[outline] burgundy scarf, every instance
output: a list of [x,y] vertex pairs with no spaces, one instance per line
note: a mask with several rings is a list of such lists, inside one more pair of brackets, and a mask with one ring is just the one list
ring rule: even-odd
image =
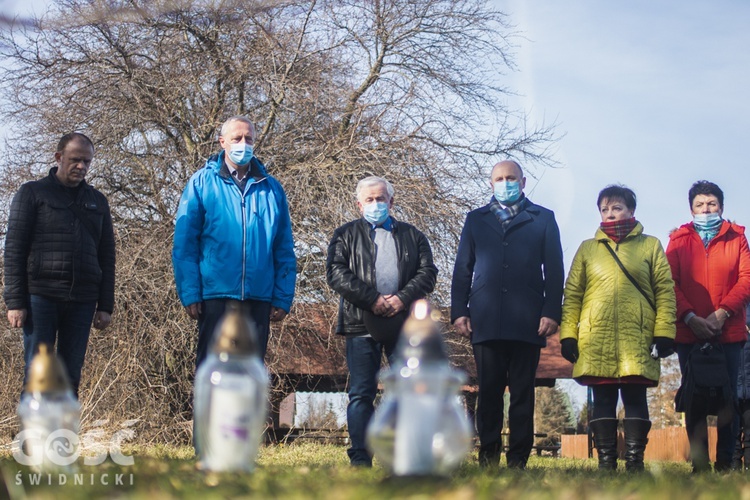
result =
[[602,222],[600,226],[603,232],[616,243],[618,243],[628,235],[635,227],[637,222],[634,216],[632,218],[624,220],[608,221]]

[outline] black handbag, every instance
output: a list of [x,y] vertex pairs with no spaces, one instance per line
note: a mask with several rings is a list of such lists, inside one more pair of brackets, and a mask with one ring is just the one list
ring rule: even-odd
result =
[[675,397],[675,411],[684,412],[698,404],[705,407],[708,415],[717,415],[720,410],[733,400],[734,391],[729,376],[722,344],[707,342],[703,344],[694,344],[688,356],[685,372],[682,378],[682,383]]

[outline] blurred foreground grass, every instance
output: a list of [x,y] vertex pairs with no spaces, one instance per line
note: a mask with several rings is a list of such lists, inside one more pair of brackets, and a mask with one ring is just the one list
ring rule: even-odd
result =
[[12,498],[134,498],[154,500],[165,498],[210,498],[369,499],[390,498],[430,499],[580,499],[639,498],[672,499],[740,498],[750,500],[750,476],[739,473],[692,476],[687,463],[647,463],[648,475],[629,475],[623,472],[603,474],[596,471],[596,461],[531,457],[527,471],[511,471],[503,468],[488,470],[478,468],[475,454],[449,478],[388,478],[383,468],[363,469],[349,467],[344,447],[309,443],[262,447],[256,470],[251,474],[215,474],[196,470],[192,448],[159,446],[126,448],[123,453],[134,456],[134,466],[123,467],[108,461],[98,466],[79,466],[79,484],[74,484],[74,474],[68,474],[60,486],[55,475],[39,477],[39,485],[30,485],[32,472],[16,463],[7,453],[0,458],[4,479]]

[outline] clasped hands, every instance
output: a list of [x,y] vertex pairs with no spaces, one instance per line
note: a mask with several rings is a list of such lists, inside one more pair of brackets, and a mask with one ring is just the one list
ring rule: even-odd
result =
[[393,293],[389,295],[379,295],[377,299],[371,308],[372,311],[375,315],[387,317],[392,317],[405,309],[405,306],[399,297]]
[[729,315],[724,309],[719,308],[715,311],[705,318],[695,315],[688,321],[688,325],[696,337],[701,340],[710,340],[714,337],[720,335],[724,324]]

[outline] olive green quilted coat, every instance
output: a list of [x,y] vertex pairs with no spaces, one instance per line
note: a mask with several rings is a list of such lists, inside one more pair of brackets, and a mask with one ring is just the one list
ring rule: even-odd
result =
[[[674,338],[676,306],[673,280],[668,262],[660,242],[657,238],[643,234],[643,226],[639,224],[617,245],[599,228],[594,238],[583,242],[576,253],[566,282],[560,339],[573,338],[578,340],[579,358],[574,367],[573,378],[585,376],[616,378],[628,376],[641,376],[658,382],[660,371],[659,361],[651,358],[649,350],[654,336]],[[605,246],[605,241],[615,250],[624,266],[656,305],[656,313],[643,296],[627,278]]]

